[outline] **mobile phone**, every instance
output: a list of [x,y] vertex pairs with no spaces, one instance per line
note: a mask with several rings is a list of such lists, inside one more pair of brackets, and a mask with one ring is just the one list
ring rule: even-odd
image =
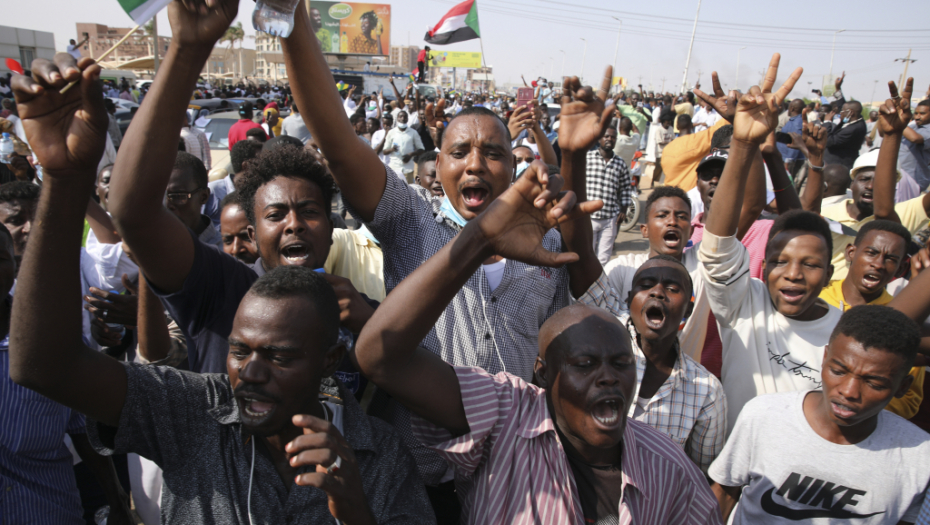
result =
[[644,106],[643,101],[642,103],[641,101],[637,103],[637,107],[639,108],[643,108]]
[[791,144],[793,141],[791,135],[787,133],[783,132],[776,132],[775,137],[777,142],[784,144]]
[[517,99],[516,107],[529,105],[530,102],[534,100],[534,88],[518,88]]

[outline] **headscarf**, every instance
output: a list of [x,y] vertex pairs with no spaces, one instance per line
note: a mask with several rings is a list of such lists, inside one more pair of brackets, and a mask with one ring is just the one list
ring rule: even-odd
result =
[[275,107],[271,107],[272,105],[276,106],[276,104],[272,102],[265,107],[263,112],[265,117],[266,123],[268,122],[270,113],[279,117],[276,124],[271,129],[275,137],[280,136],[282,127],[283,121],[280,117],[279,112]]

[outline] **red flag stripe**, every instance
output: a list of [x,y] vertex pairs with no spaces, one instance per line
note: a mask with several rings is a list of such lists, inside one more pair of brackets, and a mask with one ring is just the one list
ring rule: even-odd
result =
[[474,0],[467,0],[454,7],[443,16],[443,17],[434,27],[429,33],[431,36],[435,34],[438,29],[443,25],[447,18],[458,16],[467,15],[471,10]]

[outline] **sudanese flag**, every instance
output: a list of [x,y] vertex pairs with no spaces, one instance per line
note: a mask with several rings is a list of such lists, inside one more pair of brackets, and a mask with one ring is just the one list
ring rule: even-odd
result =
[[480,38],[480,34],[476,0],[467,0],[451,8],[434,28],[427,32],[424,39],[427,43],[437,45],[445,45]]

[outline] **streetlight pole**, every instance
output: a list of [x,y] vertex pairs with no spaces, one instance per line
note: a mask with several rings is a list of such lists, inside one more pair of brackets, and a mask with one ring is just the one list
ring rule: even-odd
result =
[[701,0],[698,0],[698,4],[694,23],[691,37],[689,47],[686,63],[684,70],[683,79],[681,85],[681,89],[680,93],[684,91],[685,87],[687,84],[687,77],[693,46],[698,20],[700,9],[701,4]]
[[554,59],[553,57],[549,57],[550,61],[550,79],[553,75],[554,71]]
[[840,33],[846,31],[843,29],[834,32],[833,42],[831,52],[831,56],[829,74],[832,79],[832,69],[834,60],[835,48],[836,36]]
[[559,50],[563,55],[563,59],[561,71],[560,76],[561,82],[564,82],[564,74],[565,56],[565,51],[563,50]]
[[581,72],[580,77],[580,81],[582,86],[584,85],[583,76],[586,57],[587,42],[585,38],[580,38],[581,40],[585,42],[583,57]]
[[[614,71],[613,75],[616,76],[617,61],[619,48],[620,38],[622,27],[622,20],[615,16],[611,17],[619,22],[617,40],[615,48],[615,53],[612,65],[613,65],[613,71]],[[618,85],[618,91],[619,89],[619,83]],[[611,81],[612,84],[612,78]]]
[[870,111],[871,111],[873,107],[874,95],[877,88],[877,86],[878,80],[875,80],[873,86],[873,91],[871,97],[870,96],[869,107]]
[[744,46],[739,48],[738,52],[736,68],[736,77],[735,88],[738,92],[739,88],[738,82],[739,76],[740,54],[743,49],[746,49],[746,46]]

